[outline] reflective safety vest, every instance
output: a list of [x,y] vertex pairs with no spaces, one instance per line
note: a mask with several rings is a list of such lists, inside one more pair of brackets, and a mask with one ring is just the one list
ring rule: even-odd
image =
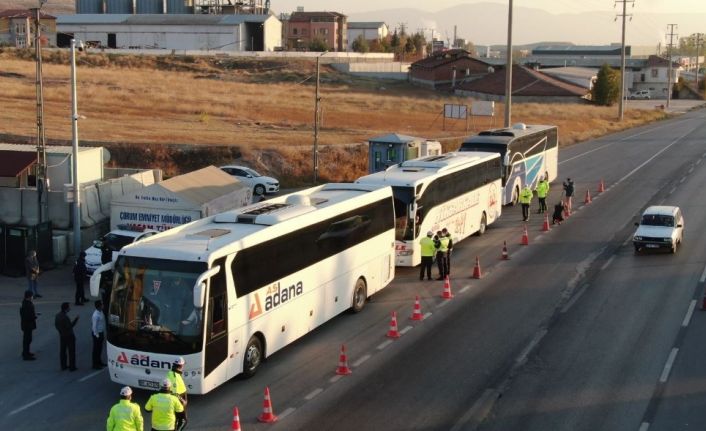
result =
[[443,237],[439,239],[440,243],[439,251],[444,253],[448,252],[449,240],[449,238],[445,237]]
[[432,257],[434,256],[435,250],[435,245],[433,239],[429,237],[425,236],[420,240],[421,250],[421,256]]
[[540,181],[536,189],[538,198],[544,198],[548,195],[549,189],[549,185],[547,181]]
[[152,412],[152,417],[151,426],[156,430],[174,430],[176,423],[176,417],[175,413],[184,411],[184,407],[177,397],[169,393],[160,392],[155,394],[150,397],[145,406],[146,411]]
[[143,418],[138,404],[130,402],[129,400],[122,399],[111,408],[107,421],[106,427],[107,431],[143,431]]
[[166,378],[171,381],[171,386],[172,394],[177,395],[181,395],[186,393],[186,387],[181,374],[171,370],[167,373]]
[[530,204],[533,196],[532,191],[528,188],[530,187],[525,187],[522,191],[520,195],[519,200],[521,204]]

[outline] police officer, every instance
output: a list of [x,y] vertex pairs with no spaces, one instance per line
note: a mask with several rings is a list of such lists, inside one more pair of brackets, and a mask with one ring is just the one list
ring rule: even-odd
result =
[[176,427],[176,413],[183,412],[184,408],[182,402],[175,396],[171,392],[171,383],[169,379],[165,378],[161,383],[159,392],[152,395],[148,400],[145,406],[145,411],[152,412],[151,423],[151,427],[152,431],[175,431]]
[[135,403],[131,402],[132,390],[128,385],[120,390],[120,401],[111,408],[107,421],[106,431],[143,431],[143,419],[139,405]]
[[432,279],[431,272],[434,256],[436,249],[433,239],[432,240],[433,232],[428,230],[426,238],[425,236],[420,240],[421,252],[421,264],[419,277],[420,281],[424,279],[424,273],[426,272],[427,279],[430,280]]
[[571,178],[567,178],[566,182],[562,182],[564,190],[565,198],[564,204],[565,202],[566,211],[570,214],[572,210],[572,197],[574,193],[574,183]]
[[183,369],[186,361],[181,357],[179,357],[173,361],[171,370],[167,373],[166,378],[171,382],[171,393],[179,399],[184,407],[184,411],[176,413],[176,430],[179,431],[184,430],[188,421],[186,413],[187,399],[186,387],[182,377]]
[[451,258],[453,247],[453,242],[451,234],[446,228],[442,228],[442,235],[445,235],[448,240],[448,249],[446,259],[446,269],[445,274],[450,277]]
[[448,274],[446,273],[447,267],[447,260],[448,252],[449,238],[443,235],[442,231],[438,231],[437,234],[438,240],[436,244],[437,252],[436,256],[437,260],[437,264],[439,273],[439,278],[436,280],[443,280]]
[[529,186],[530,185],[525,185],[520,194],[519,200],[522,207],[523,221],[527,222],[529,219],[529,211],[531,202],[533,195],[532,191]]
[[539,182],[536,189],[537,195],[539,202],[539,208],[537,212],[539,214],[547,212],[546,199],[549,192],[549,184],[546,177],[543,177]]

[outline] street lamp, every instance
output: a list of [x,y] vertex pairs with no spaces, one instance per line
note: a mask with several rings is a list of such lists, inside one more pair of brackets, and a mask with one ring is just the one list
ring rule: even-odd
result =
[[313,176],[314,184],[316,184],[318,180],[318,137],[319,125],[320,111],[319,107],[320,101],[319,89],[320,81],[320,58],[329,52],[325,51],[316,57],[316,82],[315,101],[314,124],[314,137],[313,160]]
[[[71,79],[71,101],[72,105],[71,109],[72,133],[72,156],[73,160],[72,167],[73,199],[74,203],[73,208],[73,219],[74,253],[78,256],[81,250],[81,207],[79,178],[78,174],[79,170],[78,124],[79,116],[77,112],[76,70],[75,54],[77,41],[72,37],[70,51]],[[78,41],[78,47],[80,51],[84,49],[83,42]]]
[[41,8],[48,0],[38,0],[38,7],[31,9],[34,15],[35,47],[35,65],[36,109],[37,141],[37,165],[38,165],[36,178],[37,198],[37,211],[38,223],[43,222],[43,196],[46,192],[48,188],[45,137],[45,132],[43,119],[44,115],[43,81],[42,72],[41,41]]

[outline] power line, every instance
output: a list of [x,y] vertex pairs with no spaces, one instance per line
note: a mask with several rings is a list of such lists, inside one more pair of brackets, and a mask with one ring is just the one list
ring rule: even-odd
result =
[[672,49],[674,46],[674,38],[677,37],[678,39],[678,35],[675,31],[679,24],[668,24],[669,29],[669,33],[666,34],[669,36],[668,53],[668,63],[669,61],[668,70],[667,98],[667,108],[669,108],[670,104],[672,89]]
[[621,16],[622,20],[621,51],[621,86],[620,90],[619,113],[618,120],[623,122],[624,114],[625,90],[625,46],[626,24],[626,18],[629,17],[632,21],[632,14],[628,15],[626,12],[627,7],[627,3],[631,3],[632,7],[634,7],[634,0],[615,0],[614,6],[622,2],[622,14],[617,14],[616,19]]

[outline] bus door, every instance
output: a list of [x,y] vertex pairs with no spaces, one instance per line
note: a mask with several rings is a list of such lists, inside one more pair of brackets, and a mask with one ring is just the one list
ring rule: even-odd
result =
[[226,256],[213,262],[213,266],[220,266],[220,271],[215,275],[210,278],[208,293],[206,304],[205,329],[205,341],[206,339],[204,366],[204,377],[207,377],[218,369],[217,373],[223,375],[215,377],[215,382],[223,382],[226,378],[226,371],[225,362],[228,355],[228,304],[226,268]]

